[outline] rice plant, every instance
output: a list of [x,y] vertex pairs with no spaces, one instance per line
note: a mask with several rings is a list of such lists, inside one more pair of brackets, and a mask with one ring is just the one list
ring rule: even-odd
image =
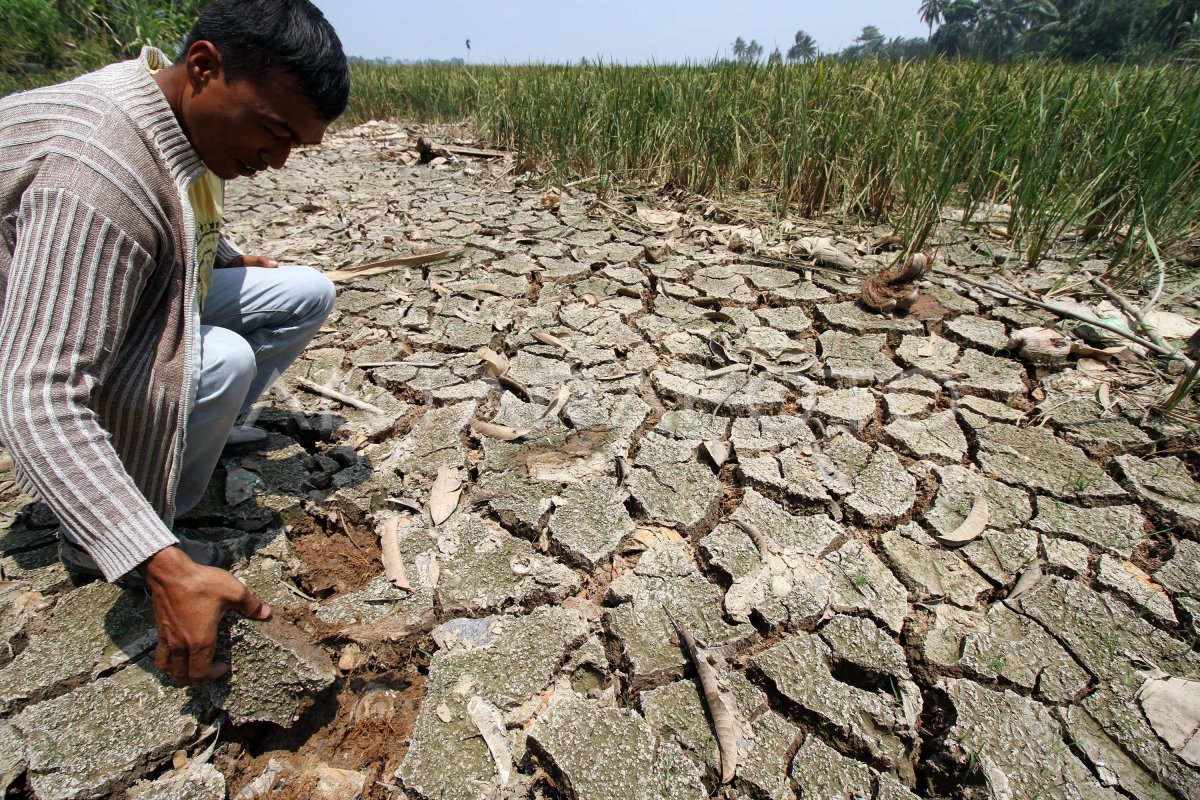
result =
[[1155,265],[1148,240],[1169,254],[1200,237],[1200,67],[1172,65],[1145,67],[1031,62],[1003,65],[966,61],[887,62],[823,60],[803,65],[713,63],[675,66],[559,65],[499,67],[355,65],[350,121],[381,117],[449,121],[473,118],[480,132],[492,141],[539,157],[561,179],[586,175],[670,184],[702,193],[752,189],[772,193],[778,213],[848,213],[895,224],[913,250],[925,245],[947,205],[972,210],[985,202],[1012,206],[1006,233],[1027,262],[1038,263],[1067,238],[1078,258],[1103,254],[1111,260],[1110,278],[1127,284]]

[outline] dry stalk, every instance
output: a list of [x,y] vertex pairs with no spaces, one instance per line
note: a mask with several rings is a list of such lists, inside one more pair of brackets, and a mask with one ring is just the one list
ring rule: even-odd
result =
[[1152,341],[1165,351],[1173,351],[1153,328],[1145,320],[1143,315],[1148,309],[1139,310],[1126,300],[1112,288],[1098,278],[1092,278],[1092,284],[1102,291],[1108,298],[1131,318],[1146,334]]
[[1061,317],[1077,320],[1105,330],[1136,343],[1161,356],[1182,361],[1190,368],[1193,364],[1192,360],[1180,353],[1169,348],[1163,348],[1154,342],[1134,334],[1127,329],[1056,304],[1045,303],[1032,297],[1008,290],[991,283],[979,282],[948,270],[934,268],[935,272],[962,282],[968,285],[1051,312]]

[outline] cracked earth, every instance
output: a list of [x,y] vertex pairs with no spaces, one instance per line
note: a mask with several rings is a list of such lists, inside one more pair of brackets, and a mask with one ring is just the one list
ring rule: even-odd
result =
[[[183,690],[152,670],[153,618],[145,594],[100,583],[74,586],[56,560],[54,517],[5,481],[0,536],[0,782],[14,798],[526,798],[586,800],[673,798],[1200,798],[1200,502],[1194,432],[1144,415],[1145,401],[1175,380],[1142,358],[1030,366],[1005,349],[1011,332],[1055,319],[935,273],[909,315],[887,319],[858,305],[860,281],[893,260],[865,246],[890,232],[828,220],[763,226],[718,204],[666,192],[603,198],[536,187],[506,159],[414,159],[416,129],[373,123],[330,136],[325,147],[298,153],[284,172],[229,186],[227,227],[248,251],[331,270],[450,247],[451,259],[340,282],[337,309],[302,358],[250,415],[272,435],[262,451],[223,462],[202,505],[179,522],[179,532],[239,548],[236,573],[277,611],[271,623],[228,622],[221,647],[233,674],[215,686]],[[1009,254],[998,240],[948,219],[936,233],[938,262],[963,275],[990,276]],[[671,619],[694,636],[732,716],[738,763],[731,783],[719,784],[725,757],[694,665]],[[795,258],[789,240],[826,236],[842,259]],[[393,536],[408,589],[385,576],[379,535]],[[1025,289],[1043,291],[1059,280],[1052,263],[1020,277]],[[329,400],[304,386],[334,390],[357,404]],[[479,350],[488,347],[508,370],[489,369]],[[952,541],[973,519],[979,529],[968,542]],[[435,525],[429,508],[453,512]]]

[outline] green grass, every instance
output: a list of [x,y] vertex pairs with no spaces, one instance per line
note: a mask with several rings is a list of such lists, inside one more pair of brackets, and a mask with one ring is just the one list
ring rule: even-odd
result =
[[[890,223],[907,239],[909,251],[939,244],[934,235],[944,208],[955,205],[971,212],[986,203],[1010,204],[1013,212],[998,234],[1030,265],[1052,256],[1076,262],[1095,256],[1109,260],[1109,279],[1126,288],[1145,278],[1157,280],[1160,256],[1169,270],[1180,270],[1174,257],[1200,237],[1200,65],[1121,66],[1030,62],[1002,65],[962,61],[895,62],[820,60],[809,64],[768,66],[724,62],[676,66],[538,65],[502,67],[352,65],[354,86],[345,125],[376,118],[446,122],[470,120],[488,141],[536,156],[558,182],[587,178],[601,190],[616,184],[669,185],[720,198],[728,192],[765,192],[778,216],[833,213]],[[104,5],[88,0],[57,0],[58,18],[45,20],[41,35],[0,36],[0,55],[51,49],[41,60],[51,70],[22,75],[11,58],[0,76],[0,94],[57,80],[113,57],[132,54],[141,43],[177,41],[196,0],[160,4],[123,0]],[[81,19],[79,46],[64,50],[72,19]]]
[[1145,271],[1158,275],[1153,248],[1168,255],[1200,234],[1200,67],[1126,67],[1032,63],[1009,65],[940,61],[902,63],[821,61],[799,67],[734,64],[646,67],[596,65],[491,67],[355,65],[349,122],[380,118],[456,121],[472,118],[486,139],[540,157],[558,180],[598,176],[598,181],[667,184],[711,195],[746,190],[769,192],[778,214],[845,213],[895,224],[914,250],[927,244],[945,206],[974,209],[983,203],[1011,203],[1013,213],[1003,232],[1028,263],[1037,263],[1063,242],[1080,258],[1097,255],[1110,258],[1113,278],[1127,283]]

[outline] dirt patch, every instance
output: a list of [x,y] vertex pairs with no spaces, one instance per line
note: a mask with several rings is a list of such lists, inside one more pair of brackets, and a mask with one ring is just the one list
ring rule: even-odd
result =
[[406,754],[420,707],[426,693],[428,661],[418,644],[386,644],[364,655],[369,663],[405,665],[402,669],[345,679],[323,707],[315,707],[299,726],[286,731],[272,726],[248,726],[235,732],[235,739],[215,765],[226,774],[231,797],[268,769],[272,757],[285,766],[284,785],[264,796],[277,800],[310,800],[318,776],[304,773],[323,767],[360,772],[368,778],[361,800],[385,800],[394,794],[386,787]]
[[382,566],[379,560],[377,544],[373,536],[349,527],[344,534],[308,534],[291,539],[291,549],[301,564],[296,577],[305,592],[322,599],[360,589],[381,573]]

